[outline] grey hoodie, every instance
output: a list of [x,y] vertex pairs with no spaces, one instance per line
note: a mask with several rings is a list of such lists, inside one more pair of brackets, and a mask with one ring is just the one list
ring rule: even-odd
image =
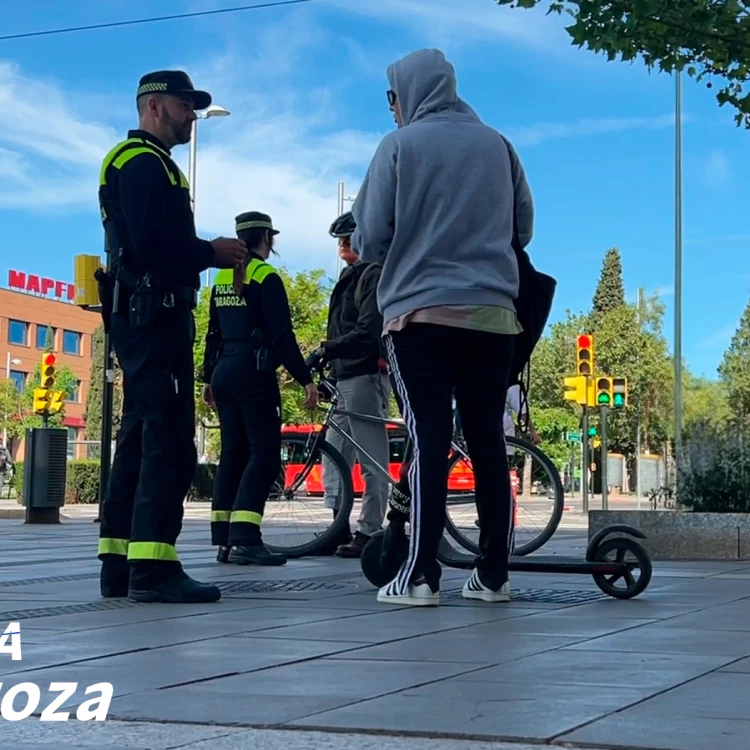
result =
[[457,98],[455,72],[439,50],[418,50],[388,67],[387,76],[401,108],[403,125],[383,139],[372,160],[352,209],[357,228],[352,240],[363,261],[380,263],[382,267],[377,303],[385,321],[419,309],[442,305],[490,305],[513,309],[518,290],[518,269],[513,249],[514,205],[518,239],[522,247],[529,243],[533,230],[533,204],[517,154],[497,131],[484,125],[470,107]]

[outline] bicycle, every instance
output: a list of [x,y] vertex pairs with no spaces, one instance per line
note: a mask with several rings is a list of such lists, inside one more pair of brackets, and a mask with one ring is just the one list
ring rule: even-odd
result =
[[[304,483],[307,497],[325,492],[317,467],[326,464],[325,471],[334,470],[338,475],[332,484],[338,488],[338,511],[327,528],[307,542],[285,546],[273,543],[278,534],[275,529],[266,538],[266,546],[272,551],[282,553],[291,558],[313,555],[329,546],[346,527],[354,505],[354,491],[351,470],[339,451],[326,440],[327,430],[332,429],[353,446],[358,455],[365,457],[393,488],[397,486],[399,477],[392,475],[388,467],[380,466],[333,417],[340,416],[373,422],[387,426],[404,427],[404,420],[399,418],[383,418],[357,413],[338,407],[339,396],[333,381],[325,375],[322,368],[316,368],[319,379],[318,387],[330,403],[326,416],[319,429],[310,431],[306,438],[299,432],[283,437],[282,460],[290,458],[293,469],[282,468],[282,473],[269,498],[265,514],[265,523],[284,499],[291,502]],[[469,535],[478,532],[475,525],[476,507],[470,459],[462,441],[454,434],[449,455],[449,488],[446,518],[446,533],[461,547],[474,554],[478,553],[478,543]],[[551,461],[536,445],[522,438],[506,436],[508,447],[532,457],[540,464],[553,491],[551,513],[540,531],[524,544],[514,547],[513,554],[517,556],[527,555],[543,546],[556,531],[563,514],[564,494],[560,477]],[[526,471],[516,484],[529,499],[532,493],[531,472]],[[454,518],[464,506],[468,511],[473,523],[468,530]],[[523,508],[515,492],[515,516]],[[315,508],[311,515],[317,517],[321,509]]]

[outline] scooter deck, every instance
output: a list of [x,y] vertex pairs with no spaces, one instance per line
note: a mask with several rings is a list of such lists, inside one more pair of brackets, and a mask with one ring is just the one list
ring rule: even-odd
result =
[[[614,574],[622,572],[623,564],[614,562],[590,562],[572,557],[548,555],[538,555],[525,557],[512,556],[510,560],[509,568],[510,572],[527,572],[573,574]],[[438,559],[441,564],[451,568],[468,570],[474,568],[476,556],[458,551],[443,537],[438,550]]]

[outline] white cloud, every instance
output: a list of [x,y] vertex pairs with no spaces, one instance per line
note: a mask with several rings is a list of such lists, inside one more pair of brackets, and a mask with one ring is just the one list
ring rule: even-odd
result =
[[[333,40],[310,14],[295,14],[282,24],[270,25],[248,45],[245,37],[213,59],[197,65],[190,60],[174,60],[171,66],[188,69],[197,86],[208,85],[216,103],[229,107],[232,116],[199,122],[196,204],[197,225],[202,236],[233,235],[234,217],[247,209],[268,211],[281,231],[278,242],[282,262],[298,268],[323,265],[329,272],[335,271],[335,244],[326,232],[336,213],[337,182],[345,181],[348,196],[355,194],[365,169],[383,133],[349,129],[338,104],[347,102],[342,89],[352,84],[345,73],[310,89],[299,85],[298,71]],[[0,61],[0,209],[83,211],[96,222],[98,173],[102,158],[135,122],[133,101],[125,100],[94,107],[98,94],[87,92],[82,112],[72,106],[82,99],[52,82],[31,79],[12,64]],[[455,30],[458,16],[462,17],[461,34],[503,34],[531,40],[548,33],[521,11],[505,12],[489,0],[466,0],[460,11],[447,0],[385,0],[378,2],[346,3],[352,13],[398,15],[422,26],[433,22]],[[627,118],[532,125],[509,133],[517,145],[533,146],[546,140],[670,125],[671,118]],[[187,173],[188,148],[176,148],[175,158]],[[118,118],[117,128],[100,120],[102,112]]]
[[533,146],[549,140],[595,135],[601,135],[635,130],[668,128],[674,126],[674,116],[669,114],[664,116],[646,117],[612,118],[584,119],[572,122],[544,123],[513,129],[506,129],[506,133],[516,146]]
[[707,159],[704,167],[706,179],[710,186],[717,190],[722,187],[728,182],[730,171],[730,161],[722,149],[713,149]]
[[501,38],[538,47],[546,47],[549,53],[549,40],[565,35],[560,19],[556,16],[547,16],[539,9],[528,11],[499,6],[491,0],[376,0],[324,0],[328,4],[345,11],[412,27],[431,43],[441,46],[464,45],[478,39]]

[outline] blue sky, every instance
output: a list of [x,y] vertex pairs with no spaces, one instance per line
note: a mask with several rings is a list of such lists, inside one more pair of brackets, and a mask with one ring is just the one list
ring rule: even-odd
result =
[[[280,229],[280,261],[290,268],[323,267],[335,274],[335,244],[326,231],[336,212],[337,182],[342,179],[353,197],[378,140],[394,126],[385,99],[387,64],[418,47],[440,47],[457,68],[459,92],[487,122],[512,139],[524,163],[536,203],[536,235],[529,249],[535,264],[560,282],[552,319],[589,307],[605,249],[616,245],[622,253],[627,295],[634,301],[637,287],[661,294],[667,308],[666,331],[671,342],[673,326],[674,242],[674,80],[636,66],[611,62],[571,46],[560,19],[537,12],[501,9],[491,0],[318,0],[304,5],[0,43],[0,283],[5,284],[9,267],[71,281],[74,254],[103,252],[96,193],[98,168],[106,151],[136,125],[134,92],[141,74],[160,68],[182,68],[233,115],[199,123],[196,216],[200,232],[208,238],[233,232],[234,215],[247,210],[269,211]],[[683,86],[684,139],[684,353],[691,371],[713,377],[750,294],[750,226],[745,200],[750,182],[749,133],[735,127],[730,109],[718,107],[712,92],[686,79]],[[237,0],[160,0],[158,11],[146,0],[111,0],[97,5],[79,0],[29,0],[4,13],[2,34],[236,6]],[[187,167],[187,146],[174,154]]]

